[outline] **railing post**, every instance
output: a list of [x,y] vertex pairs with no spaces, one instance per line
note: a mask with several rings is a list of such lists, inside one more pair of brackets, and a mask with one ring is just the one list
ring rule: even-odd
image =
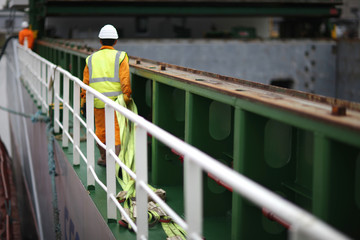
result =
[[46,112],[46,108],[48,97],[48,91],[47,87],[50,75],[49,74],[50,71],[49,70],[50,66],[49,65],[45,63],[45,77],[41,85],[42,89],[42,111],[43,113]]
[[[22,73],[25,76],[32,76],[27,80],[25,80],[30,88],[34,91],[34,97],[36,101],[36,103],[37,105],[39,101],[38,88],[37,89],[39,79],[41,78],[42,72],[38,76],[32,75],[29,69],[29,68],[33,67],[30,65],[32,61],[29,58],[29,54],[22,49],[22,50],[24,54],[24,59],[22,63],[23,66],[21,67]],[[34,86],[29,86],[32,85]]]
[[[30,87],[32,90],[33,88],[32,86],[33,82],[37,83],[36,80],[41,77],[41,74],[37,76],[30,73],[32,72],[29,70],[32,66],[32,61],[29,61],[28,54],[24,52],[24,59],[20,62],[22,63],[21,72],[24,76],[29,76],[29,78],[23,81],[27,82],[29,88]],[[35,99],[39,98],[38,97],[35,93]],[[37,86],[36,84],[35,86]]]
[[194,234],[202,235],[202,218],[203,214],[202,197],[203,199],[202,192],[202,171],[200,167],[194,162],[190,161],[189,157],[185,155],[184,168],[184,186],[185,208],[185,213],[186,221],[188,224],[187,235],[188,233],[188,239],[193,239]]
[[95,170],[94,163],[94,138],[92,134],[91,135],[90,130],[94,131],[94,106],[93,108],[94,101],[94,97],[92,93],[88,92],[86,94],[86,113],[87,133],[87,188],[90,189],[94,189],[95,185],[95,179],[90,170],[90,166],[91,167]]
[[58,71],[56,71],[54,75],[54,112],[54,129],[55,133],[58,133],[60,129],[59,130],[59,125],[56,120],[59,120],[60,122],[60,115],[59,98],[58,100],[57,96],[60,96],[60,72]]
[[[22,63],[23,67],[22,68],[23,71],[21,72],[25,75],[23,76],[31,76],[33,77],[28,79],[32,80],[30,79],[36,79],[36,76],[30,75],[30,70],[28,70],[32,68],[32,62],[30,58],[29,59],[29,54],[26,52],[24,52],[24,57],[25,55],[24,61]],[[26,80],[29,85],[30,81],[28,80]]]
[[[39,86],[39,95],[40,99],[39,99],[41,106],[41,111],[44,112],[45,112],[45,108],[44,103],[46,100],[46,93],[45,88],[47,77],[47,67],[46,63],[43,62],[43,73],[41,79],[40,77]],[[29,52],[28,55],[30,55]],[[31,62],[33,62],[32,60]]]
[[48,113],[46,114],[49,114],[50,108],[50,106],[52,102],[53,83],[52,82],[52,87],[50,90],[50,86],[51,80],[54,81],[55,74],[54,73],[55,66],[53,66],[53,67],[49,65],[48,68],[48,79],[46,87],[47,89],[47,99]]
[[37,84],[39,80],[41,77],[42,72],[37,76],[33,75],[29,75],[30,72],[29,69],[31,61],[28,57],[28,54],[22,49],[20,50],[24,53],[22,54],[24,58],[25,59],[21,60],[21,74],[23,74],[25,76],[32,76],[25,80],[34,93],[33,92],[36,101],[38,102],[37,88]]
[[35,92],[33,93],[36,101],[38,101],[37,88],[37,82],[40,77],[41,79],[41,74],[38,76],[28,74],[30,73],[29,69],[31,61],[29,61],[28,54],[23,50],[25,49],[21,49],[22,54],[20,55],[23,55],[24,59],[20,60],[21,64],[21,74],[23,74],[25,76],[32,76],[25,80],[30,88]]
[[66,102],[68,105],[69,101],[69,80],[68,76],[64,74],[63,77],[63,119],[63,123],[62,121],[63,126],[62,143],[62,147],[68,147],[68,138],[65,132],[68,132],[69,130],[69,111],[67,105],[66,107]]
[[[31,84],[35,86],[37,86],[38,81],[42,78],[42,66],[43,62],[39,60],[38,59],[36,66],[36,74],[32,76],[34,77],[29,80],[31,80]],[[34,89],[34,87],[31,87],[31,89]]]
[[110,106],[106,104],[105,107],[105,117],[106,139],[106,173],[107,195],[107,216],[108,222],[116,221],[117,215],[116,206],[110,197],[110,195],[116,196],[116,189],[115,166],[115,161],[110,154],[110,150],[115,151],[115,136],[114,113],[114,109]]
[[80,114],[80,86],[76,83],[74,81],[74,94],[73,92],[74,99],[73,108],[74,112],[73,117],[73,134],[74,138],[73,151],[73,165],[79,165],[80,163],[80,155],[76,148],[77,147],[81,148],[80,147],[80,119],[79,121],[78,117]]
[[135,154],[136,174],[137,178],[136,183],[136,190],[137,222],[138,231],[137,234],[137,240],[144,239],[148,239],[148,219],[147,208],[148,198],[147,193],[140,185],[141,181],[147,184],[148,179],[147,152],[147,133],[145,129],[138,125],[136,125],[135,136]]

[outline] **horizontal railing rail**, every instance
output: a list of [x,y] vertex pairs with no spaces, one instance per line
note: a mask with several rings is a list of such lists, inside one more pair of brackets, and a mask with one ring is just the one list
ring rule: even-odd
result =
[[[54,132],[62,131],[62,146],[67,148],[70,140],[73,146],[73,165],[79,165],[81,156],[87,167],[87,186],[95,186],[96,181],[107,194],[107,219],[116,219],[117,215],[116,208],[122,213],[137,234],[137,239],[148,239],[148,231],[147,201],[149,196],[178,224],[186,230],[188,239],[202,239],[203,218],[202,207],[202,173],[206,172],[217,178],[230,187],[236,192],[261,208],[266,208],[285,221],[290,225],[289,239],[299,239],[299,236],[306,236],[312,239],[347,239],[349,238],[302,209],[228,167],[206,154],[169,133],[111,100],[90,87],[64,69],[42,58],[32,51],[18,45],[18,50],[23,80],[30,88],[43,111],[48,113],[52,102],[54,102]],[[148,187],[147,134],[149,134],[184,157],[184,193],[185,221]],[[114,109],[135,124],[135,150],[136,174],[125,166],[115,153],[114,118]],[[116,188],[115,163],[119,164],[136,181],[137,205],[137,220],[135,224],[116,199]],[[94,107],[93,102],[94,96],[105,103],[106,135],[106,146],[97,138],[94,132]],[[106,150],[106,184],[100,181],[95,171],[94,151],[94,140]],[[86,89],[86,122],[80,117],[80,89]],[[87,148],[86,157],[80,148],[80,124],[86,129],[87,137],[86,144]],[[73,105],[69,100],[71,82],[73,86]],[[70,115],[71,111],[73,124],[72,136],[69,129]],[[60,119],[60,102],[63,106],[62,119]],[[60,85],[61,79],[63,85],[61,93]]]

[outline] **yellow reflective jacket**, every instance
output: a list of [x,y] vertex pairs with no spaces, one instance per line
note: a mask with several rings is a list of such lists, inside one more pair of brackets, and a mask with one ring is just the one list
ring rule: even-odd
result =
[[[86,58],[86,65],[88,66],[89,74],[89,86],[93,88],[106,96],[114,101],[118,95],[122,93],[121,89],[121,85],[119,77],[119,66],[124,60],[128,61],[128,58],[126,52],[120,51],[113,49],[103,49],[92,54]],[[94,108],[104,108],[105,104],[100,100],[98,98],[94,98]]]

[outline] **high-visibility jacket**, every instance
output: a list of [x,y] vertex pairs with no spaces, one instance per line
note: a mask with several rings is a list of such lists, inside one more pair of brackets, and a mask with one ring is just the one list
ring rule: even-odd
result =
[[[103,49],[98,51],[87,57],[86,64],[89,70],[89,86],[93,88],[114,101],[118,95],[122,93],[121,89],[121,85],[119,77],[119,66],[124,60],[128,61],[128,58],[126,52],[120,51],[113,49]],[[94,108],[104,108],[105,104],[100,100],[98,98],[94,98]]]
[[33,32],[29,29],[27,28],[25,28],[19,32],[19,42],[21,45],[25,45],[24,44],[25,37],[27,40],[28,45],[27,47],[31,49],[33,48],[34,36]]

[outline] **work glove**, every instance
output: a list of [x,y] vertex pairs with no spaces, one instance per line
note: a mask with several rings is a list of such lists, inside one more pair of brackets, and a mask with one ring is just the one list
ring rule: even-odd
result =
[[123,94],[123,97],[126,104],[127,105],[131,102],[132,98],[127,96],[126,94]]
[[81,98],[80,108],[80,112],[83,117],[86,118],[86,100],[85,98]]

